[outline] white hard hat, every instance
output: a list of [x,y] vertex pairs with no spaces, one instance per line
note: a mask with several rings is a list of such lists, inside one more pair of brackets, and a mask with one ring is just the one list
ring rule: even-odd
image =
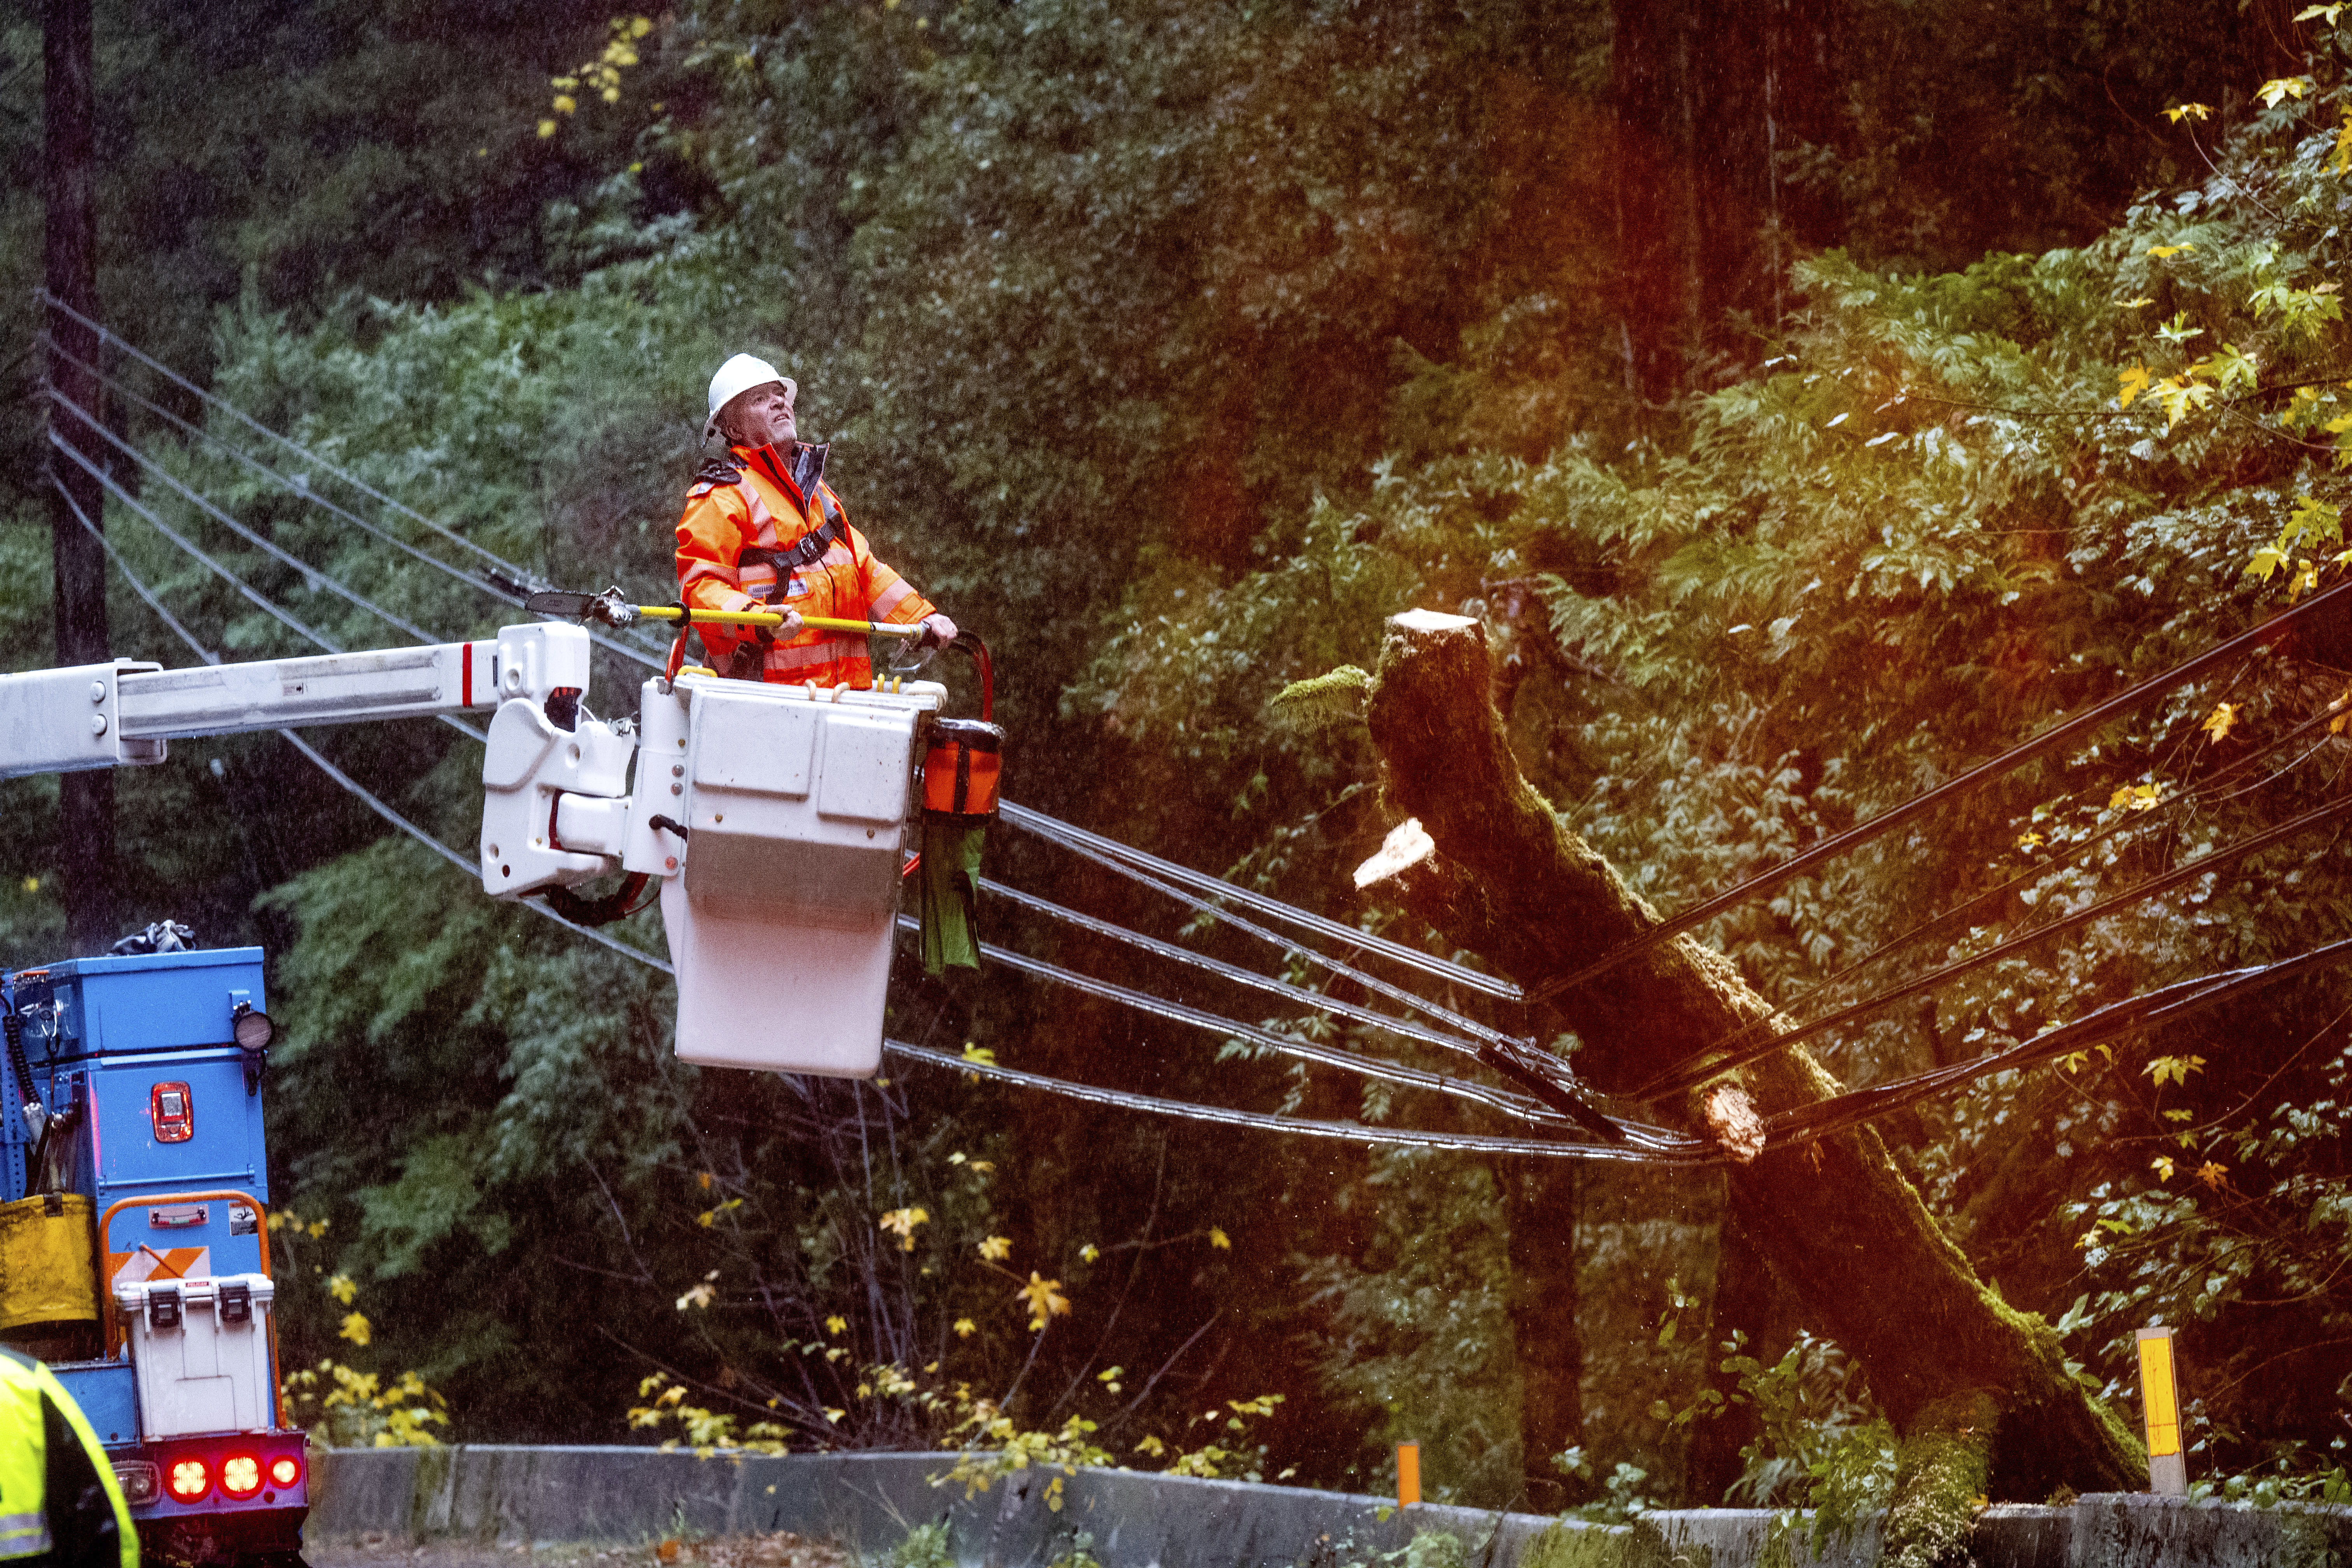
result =
[[709,390],[709,416],[705,428],[706,438],[722,408],[741,393],[772,383],[781,383],[796,397],[796,384],[767,362],[751,354],[738,353],[724,363],[711,379]]

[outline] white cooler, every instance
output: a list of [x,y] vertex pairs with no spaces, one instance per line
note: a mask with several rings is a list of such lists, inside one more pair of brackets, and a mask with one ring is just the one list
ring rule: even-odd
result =
[[190,1435],[264,1430],[275,1426],[268,1325],[275,1286],[266,1275],[248,1274],[180,1279],[117,1280],[111,1291],[131,1350],[142,1436],[149,1440]]

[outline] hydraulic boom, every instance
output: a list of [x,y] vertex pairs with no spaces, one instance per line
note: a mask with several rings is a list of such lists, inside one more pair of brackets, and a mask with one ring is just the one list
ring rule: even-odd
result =
[[[868,690],[776,686],[691,673],[644,682],[636,719],[597,720],[586,708],[592,644],[583,626],[543,623],[502,628],[496,639],[173,669],[135,660],[0,676],[0,777],[164,762],[170,740],[293,727],[489,711],[478,869],[487,894],[515,900],[624,873],[656,882],[678,992],[677,1053],[686,1060],[750,1068],[864,1077],[877,1072],[907,829],[920,802],[911,786],[919,750],[944,703],[945,688],[930,681],[884,682]],[[773,1005],[781,978],[791,983],[793,1008]]]

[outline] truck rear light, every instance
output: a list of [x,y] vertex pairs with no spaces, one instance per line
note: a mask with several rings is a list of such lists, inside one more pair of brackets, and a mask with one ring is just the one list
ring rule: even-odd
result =
[[158,1495],[160,1483],[157,1467],[148,1461],[131,1460],[115,1462],[111,1468],[118,1485],[128,1503],[135,1506],[153,1502]]
[[151,1110],[155,1139],[158,1142],[187,1142],[193,1137],[193,1103],[189,1085],[184,1080],[155,1083],[151,1091]]
[[166,1489],[173,1498],[183,1502],[194,1502],[203,1498],[210,1489],[210,1476],[207,1466],[202,1458],[191,1456],[173,1460],[166,1479]]
[[220,1469],[220,1488],[231,1499],[241,1500],[251,1497],[260,1489],[262,1482],[262,1466],[258,1456],[249,1453],[234,1453],[222,1459]]
[[301,1478],[301,1463],[292,1455],[280,1455],[270,1463],[268,1471],[271,1481],[277,1488],[287,1489],[293,1487]]

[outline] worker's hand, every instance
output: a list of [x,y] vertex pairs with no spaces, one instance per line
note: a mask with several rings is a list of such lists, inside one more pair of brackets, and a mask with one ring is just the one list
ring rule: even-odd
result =
[[958,635],[958,630],[953,620],[944,614],[936,612],[921,621],[922,636],[918,639],[919,647],[945,647],[952,643]]
[[804,628],[803,619],[799,611],[784,606],[780,611],[782,621],[772,631],[772,637],[778,641],[786,641],[798,636]]

